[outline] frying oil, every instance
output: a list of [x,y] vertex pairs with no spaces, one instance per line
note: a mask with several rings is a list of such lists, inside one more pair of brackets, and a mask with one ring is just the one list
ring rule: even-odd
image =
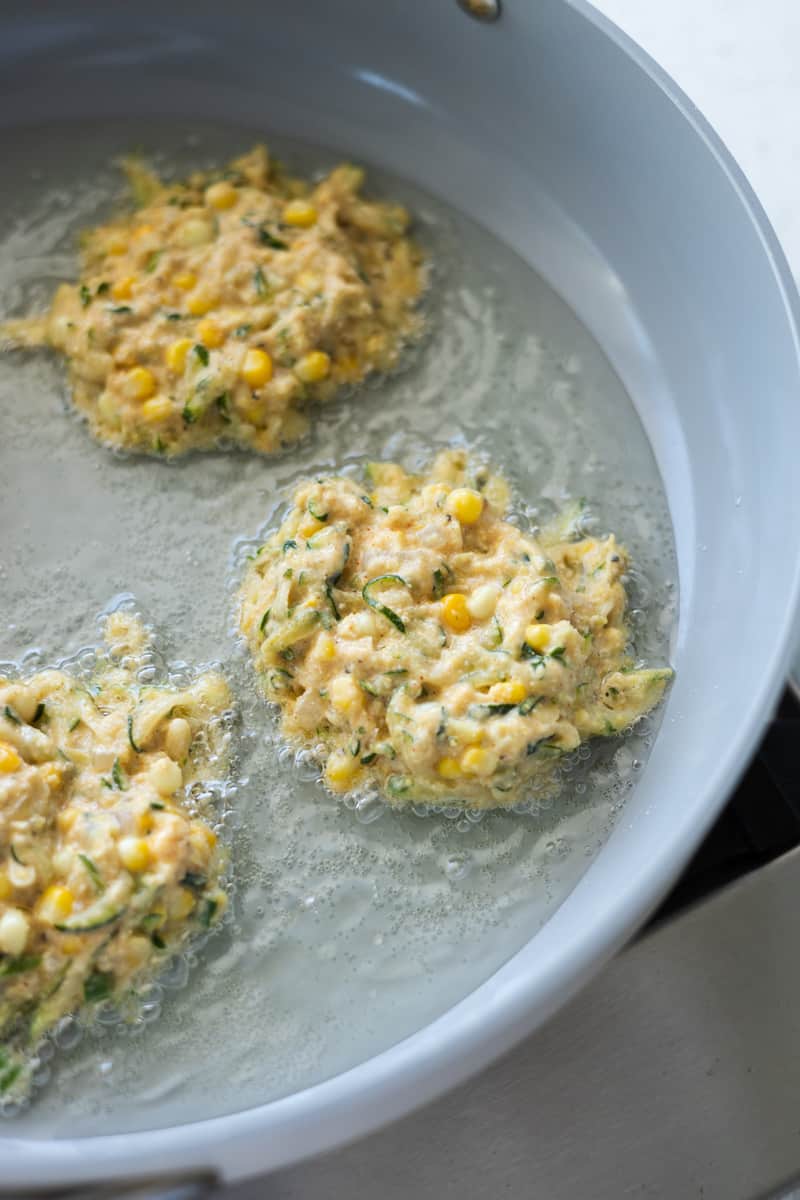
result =
[[[387,1048],[442,1013],[485,980],[531,937],[571,890],[605,840],[622,803],[644,768],[659,716],[649,716],[628,737],[582,748],[564,767],[560,799],[520,813],[396,812],[369,798],[350,808],[322,792],[314,759],[282,747],[235,631],[232,604],[247,554],[265,528],[275,525],[296,479],[384,458],[421,468],[442,445],[462,445],[495,465],[511,482],[518,521],[542,524],[572,498],[585,498],[587,527],[615,533],[630,549],[632,625],[636,656],[656,665],[667,662],[677,591],[671,527],[658,471],[634,408],[601,352],[567,307],[519,257],[478,225],[400,180],[370,171],[368,188],[408,205],[434,266],[426,309],[428,332],[396,373],[318,411],[308,439],[272,460],[239,453],[201,454],[174,464],[112,453],[90,440],[82,423],[67,412],[63,366],[45,352],[0,357],[0,510],[5,515],[0,552],[0,656],[29,671],[96,643],[94,616],[113,596],[130,591],[159,631],[161,650],[175,671],[217,659],[224,664],[239,707],[236,791],[226,821],[236,883],[232,914],[220,932],[170,966],[130,1026],[95,1024],[82,1036],[70,1026],[49,1058],[35,1102],[12,1124],[15,1136],[122,1132],[214,1116],[257,1104],[320,1081]],[[26,141],[2,143],[5,178],[15,184],[3,194],[0,272],[5,317],[43,309],[57,282],[76,277],[76,232],[108,214],[123,194],[113,158],[139,146],[168,174],[220,163],[262,138],[300,173],[326,169],[342,156],[239,129],[160,123],[158,129],[117,123],[27,129]]]

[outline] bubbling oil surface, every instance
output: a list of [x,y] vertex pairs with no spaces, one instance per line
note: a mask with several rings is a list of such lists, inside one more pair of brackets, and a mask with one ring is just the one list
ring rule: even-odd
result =
[[[161,632],[161,644],[172,665],[223,660],[242,715],[235,803],[229,816],[236,887],[232,918],[220,933],[176,962],[158,987],[157,1004],[129,1027],[93,1027],[76,1046],[61,1046],[46,1065],[51,1079],[13,1126],[14,1136],[81,1135],[159,1127],[240,1110],[315,1083],[382,1051],[441,1014],[486,979],[525,943],[569,893],[603,843],[646,760],[659,717],[647,717],[630,736],[582,748],[564,767],[561,798],[525,813],[458,814],[386,811],[374,802],[352,809],[322,792],[314,762],[282,747],[231,621],[232,597],[245,555],[263,527],[274,524],[297,478],[384,457],[420,468],[441,445],[456,443],[490,459],[514,487],[520,521],[545,521],[571,498],[586,497],[591,527],[614,531],[630,548],[634,565],[629,586],[636,654],[655,663],[667,661],[675,608],[676,574],[670,523],[659,474],[634,408],[598,347],[563,303],[518,256],[471,221],[400,180],[370,171],[369,186],[409,205],[434,264],[426,339],[408,353],[401,371],[317,412],[309,438],[277,459],[216,452],[169,463],[114,454],[90,440],[82,423],[66,412],[63,367],[46,353],[0,358],[0,508],[5,515],[0,552],[0,656],[30,671],[95,641],[94,615],[115,594],[131,591]],[[0,142],[7,185],[1,198],[0,280],[5,316],[44,308],[57,281],[76,276],[75,232],[105,215],[121,188],[112,158],[142,143],[157,163],[175,172],[220,163],[264,133],[166,122],[147,127],[119,122],[28,129],[24,140]],[[342,155],[267,138],[301,172],[327,168]]]

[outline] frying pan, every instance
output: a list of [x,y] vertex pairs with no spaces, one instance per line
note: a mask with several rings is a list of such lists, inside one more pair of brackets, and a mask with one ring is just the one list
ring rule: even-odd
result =
[[110,118],[178,116],[252,124],[259,119],[295,138],[350,148],[352,155],[383,165],[459,207],[517,251],[563,297],[602,347],[634,401],[664,479],[677,547],[681,601],[673,655],[677,676],[648,768],[607,841],[579,882],[542,929],[489,979],[433,1023],[350,1070],[273,1103],[193,1124],[160,1128],[156,1104],[150,1132],[78,1138],[16,1136],[12,1122],[0,1130],[0,1186],[15,1194],[95,1181],[148,1179],[210,1174],[234,1180],[325,1150],[396,1118],[476,1071],[547,1018],[627,939],[665,892],[720,809],[767,721],[784,678],[798,598],[797,530],[800,526],[798,296],[770,226],[740,171],[691,103],[649,58],[581,0],[506,0],[498,21],[475,20],[454,0],[195,1],[191,6],[40,0],[39,4],[6,3],[0,8],[1,126],[22,138],[29,122],[69,122],[101,112]]

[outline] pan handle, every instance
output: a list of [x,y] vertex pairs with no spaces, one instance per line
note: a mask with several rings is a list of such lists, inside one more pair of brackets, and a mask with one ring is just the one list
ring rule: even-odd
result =
[[216,1182],[211,1175],[177,1177],[106,1184],[96,1184],[65,1189],[18,1193],[18,1200],[210,1200]]

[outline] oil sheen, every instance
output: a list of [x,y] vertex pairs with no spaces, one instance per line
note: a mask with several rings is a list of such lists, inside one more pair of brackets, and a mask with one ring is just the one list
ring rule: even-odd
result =
[[[517,255],[468,219],[399,180],[369,170],[368,189],[412,208],[418,237],[434,261],[425,339],[408,353],[400,371],[318,411],[308,439],[276,459],[230,452],[196,455],[175,463],[111,454],[67,410],[63,367],[48,353],[0,357],[0,510],[0,658],[25,672],[79,653],[97,642],[96,614],[120,593],[129,593],[158,631],[165,670],[180,673],[210,660],[224,663],[239,709],[235,794],[226,805],[236,884],[231,916],[221,931],[170,968],[131,1026],[98,1024],[49,1053],[34,1103],[5,1128],[16,1136],[77,1135],[154,1128],[235,1111],[311,1085],[382,1051],[446,1011],[512,956],[568,894],[596,854],[645,764],[659,716],[645,718],[628,737],[581,749],[564,767],[561,799],[520,813],[388,812],[378,803],[349,807],[322,792],[314,760],[283,748],[235,633],[231,602],[247,555],[263,529],[276,523],[297,479],[379,458],[419,468],[444,445],[465,445],[507,475],[516,497],[516,520],[536,526],[573,498],[585,497],[588,529],[614,532],[629,547],[634,565],[629,586],[635,654],[655,664],[667,662],[675,610],[676,576],[670,521],[658,471],[634,408],[603,354],[562,301]],[[261,137],[301,172],[325,169],[343,156],[270,138],[268,132],[166,123],[145,127],[116,124],[27,128],[25,141],[0,141],[6,184],[0,198],[0,291],[4,317],[44,308],[57,281],[77,275],[76,233],[107,214],[122,192],[113,158],[140,145],[167,174],[223,162]]]

